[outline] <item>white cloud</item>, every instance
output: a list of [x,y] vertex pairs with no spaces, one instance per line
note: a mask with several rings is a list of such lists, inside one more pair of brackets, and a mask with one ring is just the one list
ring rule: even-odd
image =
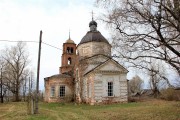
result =
[[[50,44],[59,48],[62,48],[63,43],[68,39],[69,28],[71,32],[71,37],[77,45],[81,39],[86,33],[89,29],[88,25],[91,19],[91,11],[94,10],[96,17],[100,11],[93,7],[94,1],[88,0],[29,0],[1,0],[0,3],[0,35],[0,40],[12,40],[17,41],[15,40],[32,41],[39,41],[39,33],[41,29],[43,32],[42,38],[43,42]],[[61,65],[61,57],[62,51],[48,46],[43,44],[42,45],[41,63],[40,78],[40,89],[44,89],[44,82],[43,78],[55,74],[59,73],[59,68]],[[32,67],[36,75],[37,60],[38,52],[38,43],[28,43],[28,49],[30,53],[30,58],[32,61]],[[106,38],[108,36],[102,25],[103,24],[98,23],[98,28]],[[9,46],[13,43],[0,42],[0,50],[5,46]]]

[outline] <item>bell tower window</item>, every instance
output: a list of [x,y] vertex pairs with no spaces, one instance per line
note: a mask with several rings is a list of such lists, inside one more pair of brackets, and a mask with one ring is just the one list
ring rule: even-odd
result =
[[71,46],[71,53],[73,53],[73,48]]
[[70,51],[70,47],[67,47],[67,53],[68,53],[72,52]]
[[71,65],[72,61],[72,60],[69,56],[68,61],[68,65]]
[[67,53],[73,53],[74,52],[73,47],[67,47],[67,51],[66,49]]

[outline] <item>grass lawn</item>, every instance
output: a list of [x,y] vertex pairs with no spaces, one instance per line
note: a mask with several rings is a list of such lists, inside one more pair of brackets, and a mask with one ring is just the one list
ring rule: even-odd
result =
[[130,120],[180,120],[180,102],[170,101],[154,100],[149,101],[134,103],[117,104],[107,105],[92,106],[88,105],[76,105],[72,103],[39,103],[39,111],[40,113],[36,115],[28,115],[27,112],[27,103],[21,102],[17,103],[15,102],[0,104],[0,120],[78,120]]

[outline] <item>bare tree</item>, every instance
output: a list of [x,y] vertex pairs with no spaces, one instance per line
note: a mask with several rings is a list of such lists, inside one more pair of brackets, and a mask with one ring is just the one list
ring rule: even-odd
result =
[[164,88],[165,86],[172,87],[173,87],[169,82],[169,81],[166,76],[166,71],[163,66],[163,64],[157,61],[154,61],[154,62],[150,64],[149,69],[147,69],[147,72],[150,78],[149,80],[149,84],[155,98],[157,98],[159,95],[160,88]]
[[23,100],[26,101],[26,97],[27,93],[26,94],[27,90],[28,86],[27,87],[28,79],[27,78],[29,77],[29,73],[31,73],[27,70],[26,70],[24,75],[24,79],[22,83],[22,88],[23,96]]
[[27,67],[29,62],[28,58],[28,54],[26,48],[25,43],[22,42],[18,42],[16,46],[13,46],[9,48],[6,48],[3,53],[2,57],[6,63],[5,70],[5,74],[4,79],[9,83],[7,87],[15,96],[15,101],[19,101],[20,90],[22,83],[25,79],[25,76],[27,76],[28,67]]
[[5,63],[1,57],[0,58],[0,93],[1,103],[5,102],[4,101],[4,96],[6,95],[7,87],[4,85],[6,84],[3,79],[4,70],[5,66]]
[[165,61],[168,64],[180,75],[180,16],[180,0],[97,0],[97,5],[102,6],[108,11],[100,18],[109,25],[112,32],[113,43],[113,47],[119,55],[119,57],[123,58],[128,62],[133,64],[130,65],[136,67],[140,66],[146,67],[142,65],[150,60],[150,58],[153,59]]
[[33,71],[26,70],[25,72],[24,70],[24,79],[22,83],[22,88],[23,96],[23,100],[26,101],[26,96],[28,95],[28,91],[27,93],[28,89],[30,94],[30,90],[31,91],[35,88],[31,88],[35,85],[33,85],[34,83],[34,75]]
[[135,76],[129,81],[129,85],[130,93],[140,93],[142,91],[143,87],[143,80],[137,75]]

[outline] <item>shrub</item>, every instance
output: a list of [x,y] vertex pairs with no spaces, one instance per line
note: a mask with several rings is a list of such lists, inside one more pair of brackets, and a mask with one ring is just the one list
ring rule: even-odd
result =
[[140,97],[128,97],[128,102],[140,102],[144,100],[139,96]]
[[169,101],[176,100],[174,101],[179,101],[180,99],[180,90],[176,90],[172,88],[167,88],[169,89],[163,89],[161,92],[161,98]]

